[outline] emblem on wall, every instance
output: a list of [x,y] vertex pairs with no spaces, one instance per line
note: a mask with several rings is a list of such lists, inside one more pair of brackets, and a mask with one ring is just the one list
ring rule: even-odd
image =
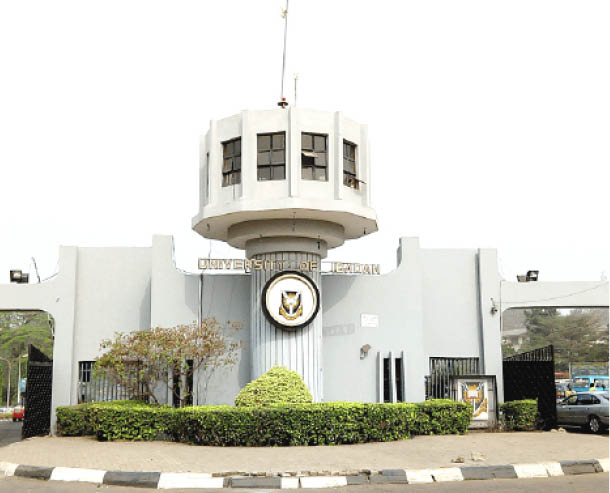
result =
[[319,290],[313,281],[307,276],[297,271],[286,271],[275,275],[264,286],[261,300],[264,313],[268,320],[275,326],[285,330],[296,330],[305,326],[312,322],[319,309]]
[[474,382],[460,382],[461,398],[462,401],[471,405],[473,410],[473,419],[487,419],[488,402],[487,393],[487,383],[484,381],[478,381]]

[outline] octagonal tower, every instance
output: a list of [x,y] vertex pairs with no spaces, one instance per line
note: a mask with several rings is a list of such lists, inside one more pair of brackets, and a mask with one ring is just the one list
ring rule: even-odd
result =
[[245,250],[252,276],[250,329],[251,379],[256,378],[275,365],[285,366],[300,373],[317,402],[323,399],[322,350],[322,298],[320,264],[328,249],[340,246],[348,239],[355,239],[377,231],[376,214],[370,206],[369,155],[367,128],[341,114],[296,108],[256,111],[248,111],[211,123],[209,131],[201,138],[200,171],[200,211],[193,219],[193,229],[206,238],[226,241],[231,246]]

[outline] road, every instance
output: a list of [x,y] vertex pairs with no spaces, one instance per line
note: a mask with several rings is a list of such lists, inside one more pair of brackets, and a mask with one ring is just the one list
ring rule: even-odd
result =
[[[544,479],[522,479],[436,483],[420,485],[379,485],[357,486],[334,489],[313,489],[308,491],[326,493],[330,491],[347,493],[374,492],[392,493],[402,491],[410,493],[516,493],[525,491],[535,493],[573,493],[577,492],[598,493],[604,493],[609,491],[608,481],[609,477],[608,473],[599,473],[576,476],[557,477]],[[0,493],[35,493],[39,492],[50,493],[96,493],[102,490],[112,493],[143,493],[146,489],[138,488],[98,486],[94,484],[85,484],[35,480],[10,477],[12,478],[0,478]],[[176,493],[215,492],[227,492],[227,489],[208,489],[204,490],[186,489],[170,490]],[[249,492],[270,493],[281,490],[265,490],[235,489],[236,492]]]
[[5,446],[10,444],[21,440],[21,436],[22,422],[0,421],[0,447]]

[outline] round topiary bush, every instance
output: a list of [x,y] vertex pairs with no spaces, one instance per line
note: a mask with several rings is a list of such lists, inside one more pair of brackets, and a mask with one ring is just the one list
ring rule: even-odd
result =
[[263,407],[281,404],[296,404],[311,403],[313,400],[312,396],[299,374],[284,367],[275,367],[270,370],[245,386],[235,398],[235,405],[239,407]]

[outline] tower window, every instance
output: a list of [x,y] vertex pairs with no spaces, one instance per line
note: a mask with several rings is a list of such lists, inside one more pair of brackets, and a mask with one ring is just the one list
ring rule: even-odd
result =
[[285,140],[285,132],[262,134],[257,134],[257,173],[259,181],[278,180],[282,180],[286,178],[286,163]]
[[241,138],[237,138],[222,143],[223,149],[223,165],[222,170],[223,178],[222,187],[241,183]]
[[328,163],[327,136],[322,134],[301,133],[301,152],[302,174],[302,179],[307,180],[328,181]]
[[357,145],[345,140],[343,142],[343,181],[344,185],[358,190],[360,181],[356,177],[356,146]]

